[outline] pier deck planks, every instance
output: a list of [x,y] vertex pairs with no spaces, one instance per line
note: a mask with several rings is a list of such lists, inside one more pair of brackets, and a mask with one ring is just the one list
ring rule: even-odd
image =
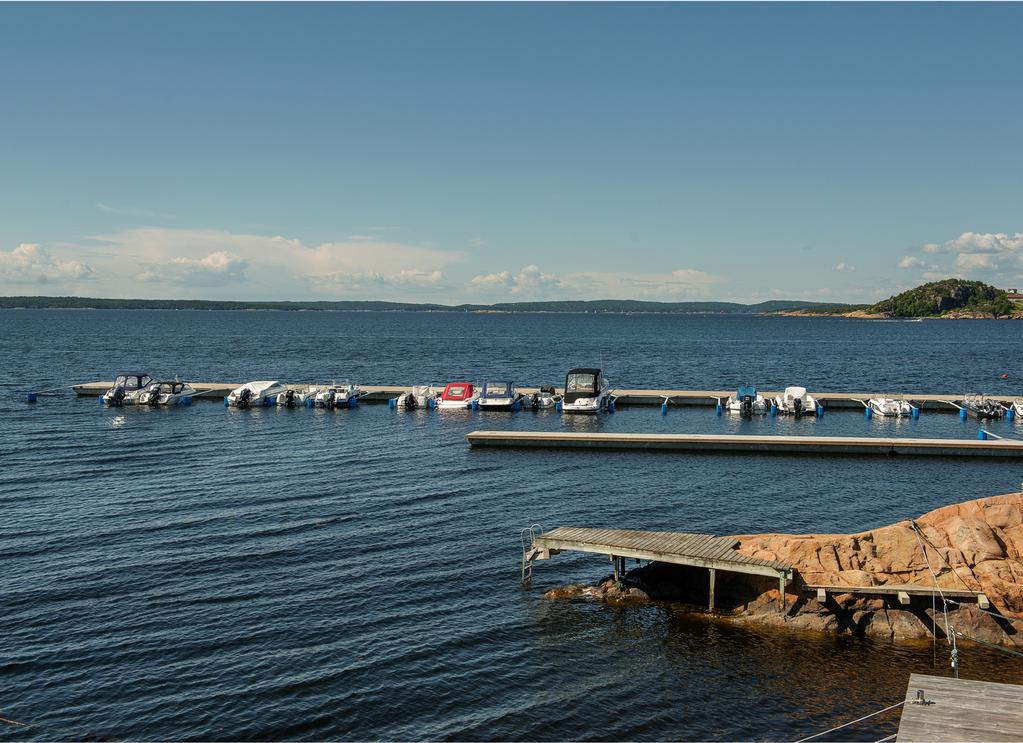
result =
[[[1023,737],[1023,686],[1019,685],[911,674],[897,734],[896,743],[914,743],[920,741],[1020,741]],[[934,704],[913,704],[918,689],[923,689],[925,698]]]

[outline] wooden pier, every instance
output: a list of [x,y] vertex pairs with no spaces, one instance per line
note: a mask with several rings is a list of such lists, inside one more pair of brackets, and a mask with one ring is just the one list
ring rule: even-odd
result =
[[681,452],[842,455],[996,457],[1023,458],[1023,441],[1003,439],[927,439],[872,437],[768,436],[752,435],[601,433],[496,431],[474,431],[465,436],[472,447],[519,447],[549,449],[626,450]]
[[836,595],[850,594],[876,596],[897,596],[899,603],[904,606],[910,605],[913,596],[924,596],[928,597],[942,595],[949,598],[971,600],[976,602],[979,608],[986,610],[990,609],[990,603],[984,592],[947,588],[938,589],[933,586],[925,586],[909,584],[892,584],[865,586],[827,585],[806,584],[802,586],[803,591],[815,595],[817,602],[825,603],[829,594]]
[[[735,390],[626,389],[615,389],[616,405],[659,406],[667,400],[669,407],[714,407],[735,394]],[[887,393],[887,396],[906,400],[921,410],[957,414],[963,393],[935,394],[911,393],[901,394]],[[867,399],[884,396],[878,392],[809,392],[828,410],[849,410],[862,411]],[[244,383],[193,382],[186,379],[197,392],[196,398],[221,398]],[[362,401],[383,402],[410,390],[410,386],[394,385],[359,385],[368,393]],[[75,393],[84,396],[100,396],[112,385],[112,381],[95,381],[71,386]],[[987,395],[988,398],[1007,407],[1017,400],[1023,400],[1023,396],[1001,395]],[[318,385],[325,386],[326,382],[288,384],[291,389],[302,389]],[[761,391],[760,394],[769,399],[782,395],[781,391]],[[519,387],[520,391],[528,395],[538,391],[536,387]]]
[[560,527],[548,532],[530,530],[530,542],[523,545],[523,581],[532,573],[532,563],[536,560],[546,560],[564,551],[572,551],[608,555],[614,563],[614,572],[616,579],[624,574],[624,562],[626,558],[668,563],[709,569],[709,608],[714,609],[716,570],[778,578],[781,598],[779,609],[785,610],[785,587],[793,578],[793,567],[783,563],[753,558],[740,553],[735,549],[740,542],[735,538],[696,533],[565,527]]
[[1023,741],[1023,686],[1019,685],[911,674],[896,739],[897,743],[915,743],[928,741]]

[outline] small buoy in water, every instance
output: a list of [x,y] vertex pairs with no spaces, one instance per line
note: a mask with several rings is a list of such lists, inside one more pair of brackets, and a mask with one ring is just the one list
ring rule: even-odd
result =
[[1004,380],[1008,379],[1008,374],[1006,373],[1004,373],[1000,375],[1000,378]]
[[667,415],[668,409],[668,405],[667,401],[666,401],[662,403],[661,408],[661,414],[663,415]]
[[723,412],[722,404],[719,401],[716,405],[716,414],[717,416],[721,416]]
[[555,404],[556,413],[557,412],[562,412],[562,401],[558,400]]
[[777,414],[777,406],[773,401],[771,404],[770,411],[770,415],[772,416],[776,416]]
[[434,398],[429,398],[427,408],[431,409],[436,407],[436,399]]
[[913,419],[918,419],[920,415],[920,411],[919,407],[913,406],[911,408],[911,414]]
[[1013,421],[1015,417],[1015,411],[1013,407],[1009,407],[1006,411],[1006,417],[1008,421]]
[[616,401],[612,400],[608,402],[607,408],[607,412],[610,413],[614,413],[616,408],[615,402]]
[[28,393],[25,397],[25,401],[29,403],[33,403],[37,402],[37,393]]
[[869,407],[865,407],[865,417],[869,419],[872,418],[872,409],[868,406]]
[[358,402],[358,398],[357,397],[353,397],[348,399],[348,407],[350,408],[354,408],[356,407]]
[[980,440],[986,440],[987,438],[987,433],[982,429],[978,431],[978,436],[976,437]]
[[229,399],[226,395],[223,399],[223,403],[224,407],[228,407],[229,405]]
[[180,399],[180,405],[186,406],[190,406],[192,402],[192,397],[190,396],[186,396]]
[[477,399],[473,399],[471,403],[471,409],[474,411],[478,410],[479,404]]
[[[310,395],[305,402],[306,407],[310,408],[314,408],[315,402],[314,397]],[[389,407],[392,408],[394,407],[394,400],[389,400]]]
[[960,419],[962,420],[966,420],[968,415],[968,411],[964,408],[960,408],[959,415]]
[[388,400],[388,403],[389,409],[395,409],[397,404],[397,398],[393,398]]
[[818,418],[823,418],[825,410],[823,406],[824,405],[818,404],[816,410],[817,419]]

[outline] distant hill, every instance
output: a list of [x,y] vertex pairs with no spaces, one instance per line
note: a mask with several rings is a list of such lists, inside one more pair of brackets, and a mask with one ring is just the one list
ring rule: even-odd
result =
[[945,280],[927,283],[877,303],[867,309],[865,313],[894,317],[938,317],[950,314],[1006,316],[1014,314],[1016,307],[1003,290],[981,282],[956,279]]
[[826,306],[832,309],[849,306],[790,300],[775,300],[753,304],[722,302],[664,302],[625,300],[561,301],[447,305],[424,303],[406,303],[375,301],[299,301],[249,302],[241,301],[120,299],[72,297],[19,296],[15,297],[0,297],[0,309],[153,309],[176,310],[250,310],[311,311],[496,312],[597,313],[752,314],[805,310]]

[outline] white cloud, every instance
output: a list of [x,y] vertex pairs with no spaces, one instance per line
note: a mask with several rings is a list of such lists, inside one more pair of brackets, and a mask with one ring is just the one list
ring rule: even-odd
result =
[[226,251],[215,251],[200,259],[183,257],[175,258],[164,264],[152,266],[135,276],[138,280],[149,282],[165,282],[199,286],[215,286],[248,280],[243,271],[249,266],[248,261],[233,253]]
[[1012,235],[1005,233],[983,233],[965,232],[953,239],[942,243],[931,243],[923,246],[922,251],[928,253],[1018,253],[1023,251],[1023,233],[1018,232]]
[[565,286],[562,280],[551,274],[544,273],[535,265],[527,265],[516,274],[506,271],[475,276],[471,279],[470,284],[478,288],[503,288],[513,293],[533,292],[544,289],[559,289]]
[[91,266],[75,260],[62,261],[52,256],[43,248],[36,244],[20,244],[10,252],[0,252],[0,282],[11,283],[38,283],[63,282],[93,279],[94,272]]
[[308,277],[310,284],[323,289],[366,290],[391,286],[402,286],[406,287],[435,285],[442,281],[444,275],[439,271],[425,271],[414,269],[405,269],[397,272],[387,273],[347,273],[339,272],[331,274],[312,276]]
[[956,257],[955,264],[956,268],[963,271],[992,270],[997,270],[1000,266],[998,258],[990,254],[982,253],[961,253]]
[[915,256],[905,256],[899,261],[898,266],[899,268],[908,269],[923,268],[927,266],[926,262]]
[[854,266],[841,262],[834,266],[834,270],[840,272],[853,272],[856,270]]

